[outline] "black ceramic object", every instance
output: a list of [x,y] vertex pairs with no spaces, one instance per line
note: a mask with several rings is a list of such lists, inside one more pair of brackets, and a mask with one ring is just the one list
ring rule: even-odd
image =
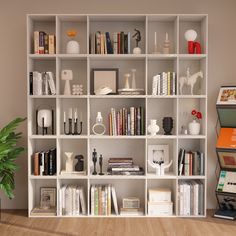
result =
[[97,157],[97,153],[95,148],[92,154],[92,159],[94,166],[94,170],[92,174],[93,175],[97,175],[96,167]]
[[99,160],[100,171],[99,175],[104,175],[104,173],[102,171],[103,159],[102,155],[100,155]]
[[166,135],[172,135],[171,132],[173,128],[173,121],[172,117],[164,117],[163,120],[163,129],[165,133],[163,134]]
[[75,158],[77,161],[76,165],[75,166],[75,171],[83,171],[84,169],[84,159],[83,155],[76,155]]

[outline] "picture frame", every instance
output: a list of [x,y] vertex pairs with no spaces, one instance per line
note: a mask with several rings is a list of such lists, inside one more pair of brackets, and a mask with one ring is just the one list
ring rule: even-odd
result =
[[113,91],[109,92],[109,95],[114,95],[118,94],[118,83],[119,69],[117,68],[93,68],[91,72],[90,95],[95,95],[95,91],[96,91],[101,88],[107,87],[111,89]]
[[217,149],[217,154],[221,168],[221,169],[228,170],[235,170],[236,168],[236,153],[234,151],[226,150],[228,151],[224,150],[221,150]]
[[56,206],[56,188],[54,187],[41,187],[40,190],[40,207],[44,209],[55,208]]
[[230,105],[235,104],[236,106],[236,86],[222,86],[220,89],[217,100],[217,105]]
[[[163,160],[165,164],[166,163],[169,163],[169,145],[167,144],[163,145],[148,145],[148,161],[151,162],[155,161],[159,161]],[[156,171],[155,169],[148,164],[147,163],[148,168],[148,172],[151,173],[155,173]],[[169,169],[165,170],[168,171],[168,170]]]

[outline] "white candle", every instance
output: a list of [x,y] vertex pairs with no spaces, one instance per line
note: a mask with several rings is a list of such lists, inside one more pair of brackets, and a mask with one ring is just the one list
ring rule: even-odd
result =
[[77,118],[78,118],[77,111],[77,107],[74,112],[74,117],[75,123]]
[[166,41],[168,41],[168,33],[166,31]]
[[154,43],[156,47],[157,44],[157,32],[155,32],[154,37]]
[[64,123],[66,123],[66,112],[64,110]]
[[70,108],[69,111],[69,118],[72,119],[72,108]]

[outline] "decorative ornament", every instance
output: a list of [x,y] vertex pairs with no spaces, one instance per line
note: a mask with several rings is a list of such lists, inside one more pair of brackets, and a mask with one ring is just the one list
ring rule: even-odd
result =
[[101,112],[97,112],[96,123],[93,125],[92,130],[95,135],[103,135],[106,131],[105,125],[103,123],[103,118],[101,114]]
[[71,95],[71,90],[70,81],[73,80],[73,74],[72,70],[62,70],[61,73],[61,80],[64,80],[65,81],[64,94],[65,95]]
[[164,117],[163,120],[163,128],[165,132],[164,135],[172,135],[171,132],[173,128],[173,118],[171,117]]
[[148,163],[152,168],[156,169],[156,175],[161,176],[161,175],[165,175],[165,169],[169,168],[172,164],[173,162],[172,160],[167,164],[164,163],[164,161],[152,162],[149,160],[148,159]]
[[67,31],[67,36],[71,39],[67,44],[66,49],[66,53],[69,54],[79,54],[80,52],[80,48],[79,43],[75,40],[74,39],[77,33],[75,30],[71,30]]
[[150,123],[148,127],[148,132],[152,135],[150,136],[155,136],[159,131],[160,128],[159,127],[157,124],[157,120],[153,119],[152,120],[151,118]]
[[131,37],[135,38],[136,44],[136,46],[133,50],[133,54],[141,54],[141,49],[138,45],[141,40],[141,34],[139,30],[135,29],[134,28],[135,32],[135,34]]
[[83,95],[83,85],[78,84],[74,84],[72,87],[72,94],[75,95]]
[[201,46],[199,42],[193,42],[196,40],[197,36],[197,32],[195,30],[191,29],[185,32],[185,38],[188,42],[188,53],[191,54],[201,54]]

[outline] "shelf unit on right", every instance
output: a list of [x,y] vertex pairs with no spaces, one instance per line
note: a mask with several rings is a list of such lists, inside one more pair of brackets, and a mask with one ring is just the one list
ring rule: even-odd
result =
[[[29,14],[27,18],[27,84],[29,80],[29,71],[52,71],[56,77],[56,95],[50,96],[41,96],[29,95],[29,85],[28,89],[28,184],[28,208],[29,216],[33,217],[31,213],[32,209],[39,204],[40,187],[56,187],[58,196],[60,187],[66,184],[79,184],[85,188],[87,208],[86,217],[91,216],[90,209],[90,189],[92,184],[113,184],[116,188],[118,203],[121,207],[122,197],[134,196],[138,197],[144,210],[144,216],[148,216],[147,205],[149,188],[164,187],[170,188],[172,192],[172,200],[174,204],[173,217],[179,217],[179,181],[184,180],[200,180],[204,185],[204,214],[199,216],[206,217],[207,167],[207,98],[208,64],[208,16],[201,14],[165,14],[161,15],[149,14],[119,14],[99,15],[93,14],[83,15],[75,14],[71,15],[67,14]],[[145,135],[139,136],[109,136],[107,131],[103,136],[97,136],[92,133],[92,126],[95,121],[97,112],[101,111],[105,118],[112,107],[119,109],[123,106],[143,106],[145,110],[146,130]],[[137,55],[132,54],[122,55],[105,55],[89,54],[89,35],[99,30],[105,32],[115,32],[120,31],[133,32],[134,28],[141,30],[142,38],[140,45],[143,54]],[[144,89],[144,95],[110,95],[98,96],[90,94],[90,86],[91,72],[92,68],[119,68],[119,89],[123,84],[123,75],[132,68],[137,68],[137,86]],[[142,176],[95,176],[91,175],[92,165],[92,153],[94,147],[104,156],[104,171],[109,157],[116,156],[133,156],[136,163],[144,168],[146,174]],[[188,66],[192,74],[201,70],[204,75],[203,79],[198,79],[194,89],[194,95],[190,95],[189,87],[184,87],[182,95],[177,88],[177,95],[165,96],[158,96],[152,95],[152,80],[154,75],[163,71],[174,71],[177,75],[177,86],[180,76],[185,76]],[[205,155],[204,176],[178,176],[178,155],[180,147],[189,150],[200,150]],[[173,160],[173,164],[170,168],[169,172],[162,176],[157,176],[152,173],[148,173],[148,145],[169,144],[170,160]],[[57,147],[57,173],[53,176],[34,176],[32,168],[32,156],[35,151]],[[55,135],[36,135],[35,130],[35,112],[41,104],[50,106],[56,111],[55,118]],[[78,136],[63,135],[63,112],[71,107],[77,107],[83,115],[84,128],[82,134]],[[61,175],[60,173],[65,164],[64,152],[69,149],[75,153],[79,151],[85,158],[85,164],[86,176]],[[33,51],[33,34],[35,30],[42,31],[56,35],[56,53],[52,55],[46,54],[36,55]],[[67,96],[63,95],[64,82],[60,79],[61,70],[71,68],[75,76],[75,82],[83,85],[85,94],[76,96]],[[182,126],[190,123],[190,118],[185,114],[190,114],[193,108],[202,112],[201,131],[199,135],[184,135],[181,131]],[[150,119],[157,119],[158,125],[162,127],[162,119],[167,116],[173,117],[174,127],[171,135],[164,135],[162,128],[157,135],[153,137],[148,134],[147,129]],[[196,41],[200,41],[202,48],[202,54],[187,54],[187,43],[184,37],[184,32],[188,29],[195,29],[199,35]],[[80,54],[66,54],[66,30],[74,28],[80,33],[77,39],[80,43]],[[170,54],[153,54],[154,46],[154,32],[157,32],[158,41],[163,42],[167,31],[171,44]],[[59,200],[57,196],[57,208],[56,217],[64,217],[59,214]],[[132,39],[131,48],[136,44]],[[105,119],[105,124],[108,131],[108,123]],[[197,217],[189,215],[187,217]]]

